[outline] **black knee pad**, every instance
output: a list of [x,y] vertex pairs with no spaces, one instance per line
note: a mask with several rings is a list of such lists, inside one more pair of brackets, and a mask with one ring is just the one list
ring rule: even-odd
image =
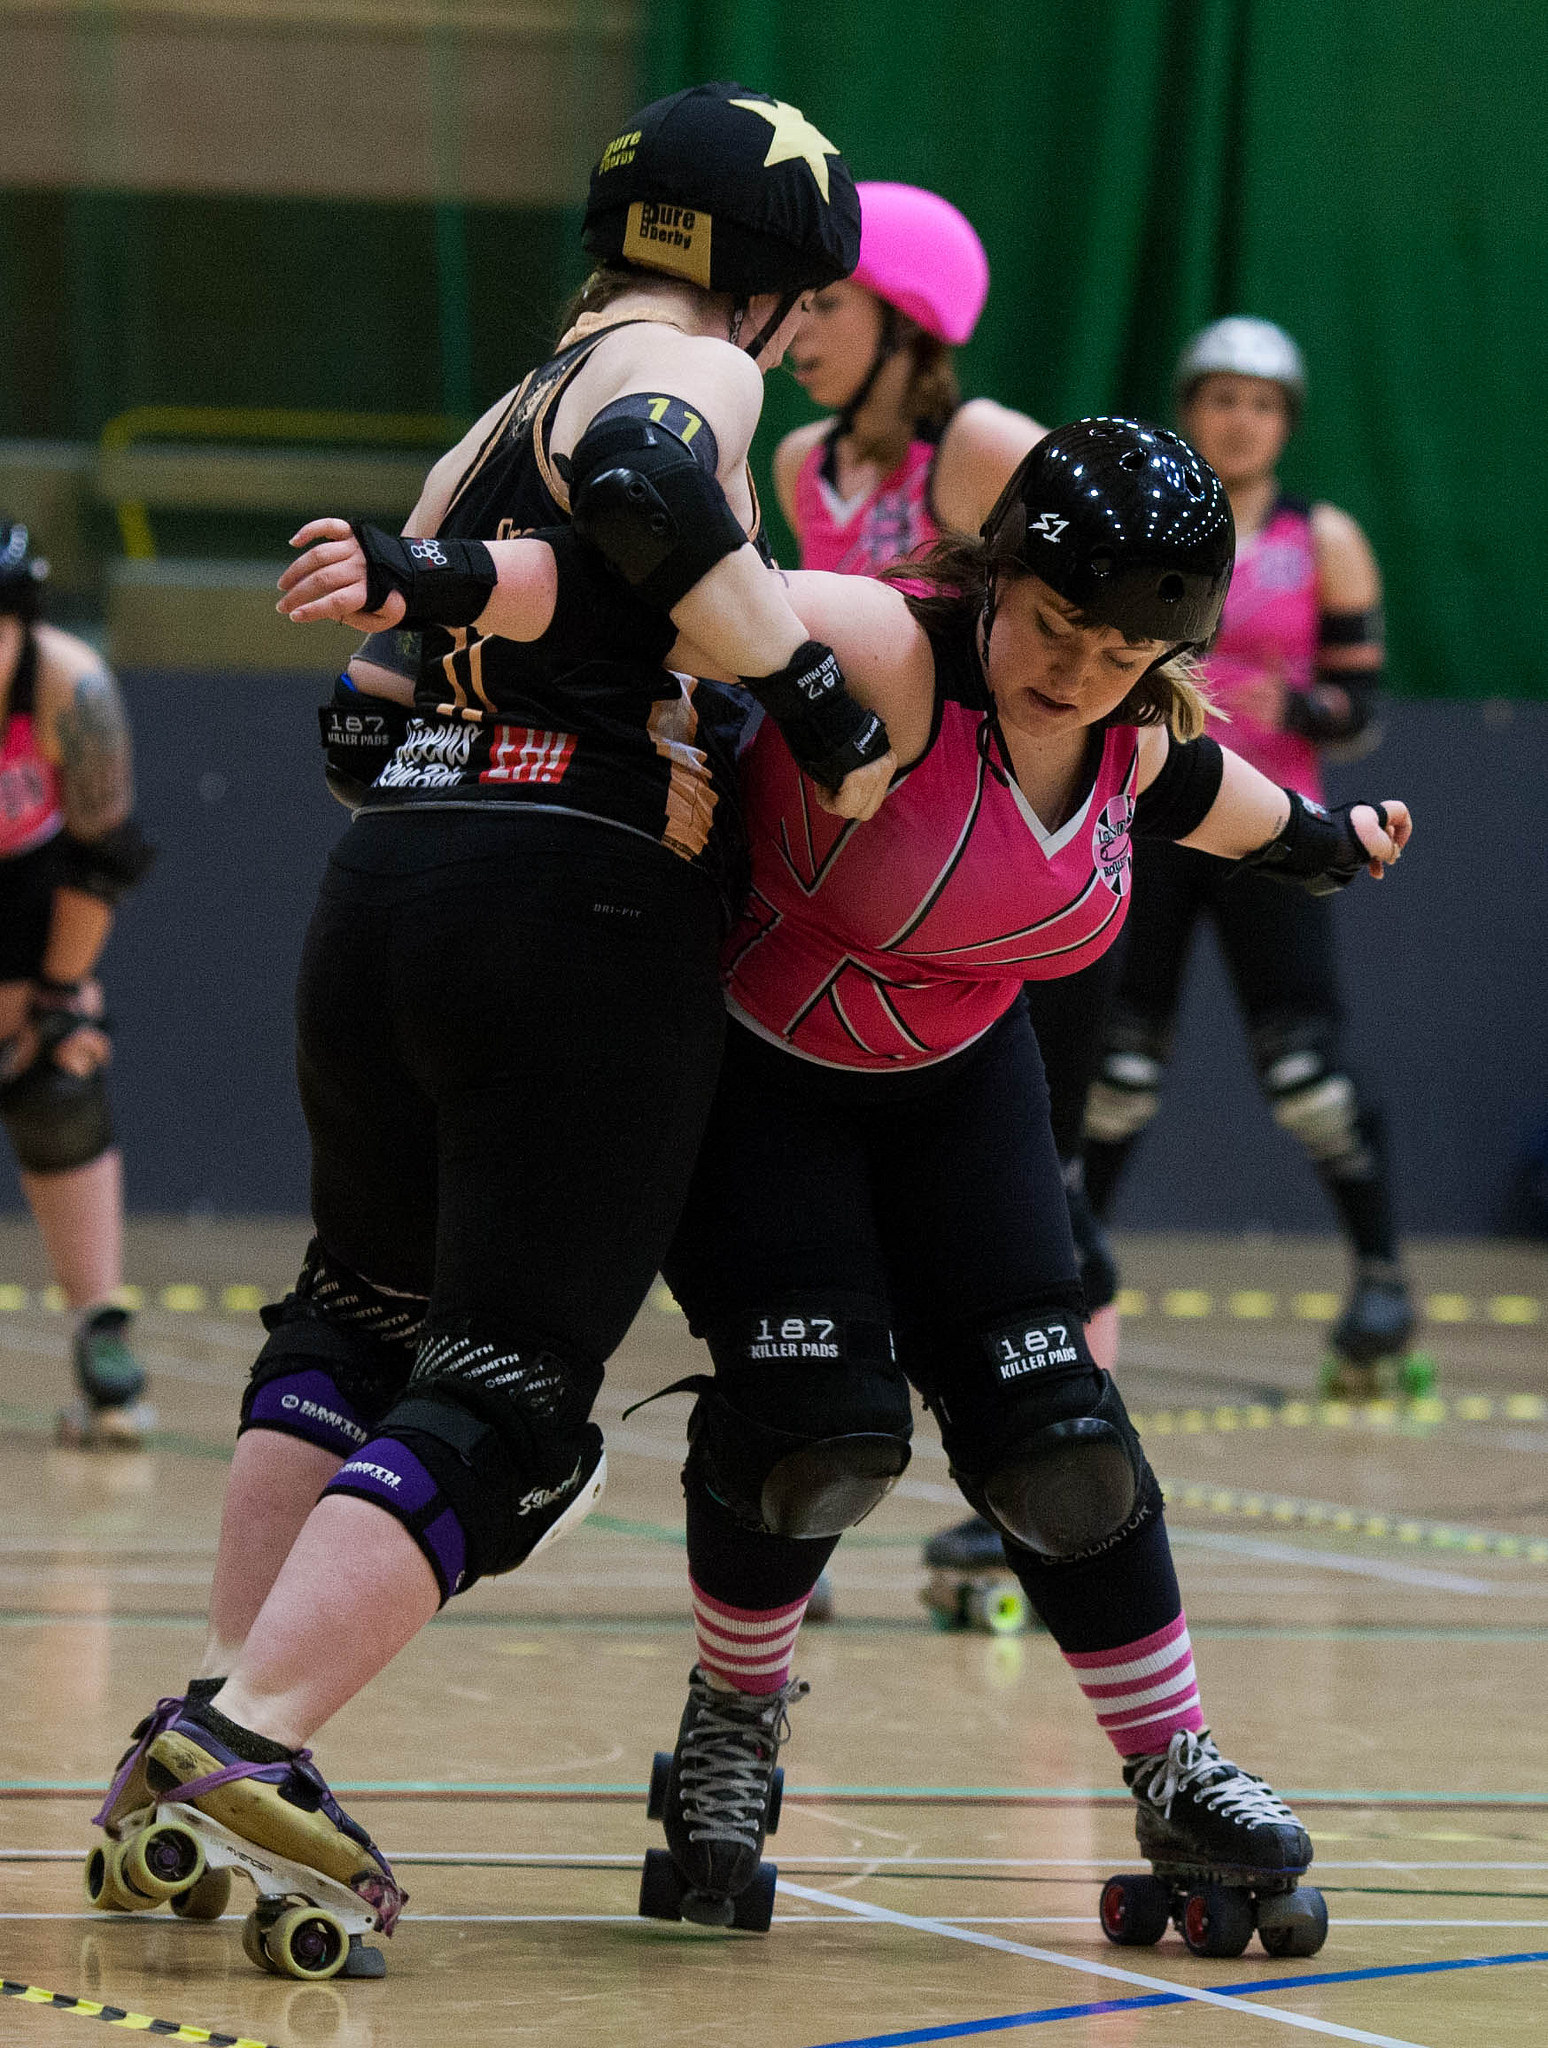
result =
[[935,1358],[927,1396],[940,1421],[953,1476],[971,1504],[1016,1543],[1049,1560],[1068,1561],[1097,1551],[1125,1531],[1140,1506],[1151,1473],[1115,1382],[1093,1362],[1083,1334],[1078,1289],[1030,1304],[1020,1314],[967,1334],[954,1358]]
[[344,1456],[361,1447],[406,1388],[414,1363],[426,1305],[422,1297],[386,1293],[343,1267],[314,1239],[310,1244],[295,1291],[260,1312],[269,1337],[254,1364],[242,1406],[239,1433],[256,1426],[288,1434]]
[[1275,1020],[1258,1025],[1253,1034],[1252,1049],[1258,1077],[1276,1122],[1297,1140],[1318,1168],[1337,1177],[1362,1177],[1372,1171],[1381,1136],[1371,1106],[1362,1103],[1354,1078],[1342,1067],[1335,1028],[1328,1018]]
[[84,1078],[67,1073],[45,1054],[0,1089],[0,1119],[6,1126],[20,1166],[28,1172],[44,1174],[70,1171],[93,1163],[110,1149],[115,1139],[102,1069]]
[[467,1335],[430,1334],[424,1339],[407,1389],[360,1452],[343,1465],[324,1491],[363,1498],[385,1508],[409,1529],[436,1575],[443,1601],[483,1577],[509,1572],[593,1509],[606,1483],[602,1433],[587,1417],[603,1376],[601,1364],[561,1358],[551,1350],[478,1341]]
[[691,1450],[684,1476],[696,1478],[748,1528],[797,1539],[835,1536],[863,1519],[888,1493],[909,1462],[912,1415],[908,1384],[894,1360],[890,1332],[874,1304],[859,1298],[826,1295],[788,1299],[734,1326],[719,1326],[707,1334],[717,1373],[688,1382],[701,1392],[689,1425]]

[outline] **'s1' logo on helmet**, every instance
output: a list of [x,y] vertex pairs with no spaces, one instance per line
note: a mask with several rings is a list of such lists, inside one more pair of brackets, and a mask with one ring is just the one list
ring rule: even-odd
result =
[[1031,523],[1028,530],[1056,543],[1069,525],[1069,521],[1051,512],[1044,512],[1037,520]]

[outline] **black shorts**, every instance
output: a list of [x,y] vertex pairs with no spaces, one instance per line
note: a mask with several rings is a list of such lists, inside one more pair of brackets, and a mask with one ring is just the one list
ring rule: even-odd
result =
[[0,860],[0,984],[34,980],[40,972],[50,929],[60,856],[60,841],[58,835],[40,847],[16,857]]
[[715,1086],[725,1025],[718,973],[720,902],[708,877],[636,833],[552,813],[426,811],[359,818],[335,848],[305,945],[298,990],[299,1082],[313,1149],[313,1212],[319,1239],[337,1259],[378,1286],[429,1297],[431,1327],[543,1343],[600,1365],[622,1340],[663,1259],[680,1211]]

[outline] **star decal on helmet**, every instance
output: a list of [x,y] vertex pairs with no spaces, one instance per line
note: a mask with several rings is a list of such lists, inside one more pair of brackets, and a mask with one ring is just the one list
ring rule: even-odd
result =
[[804,160],[810,168],[825,202],[830,201],[830,184],[827,157],[840,155],[837,147],[825,138],[798,108],[781,101],[767,101],[749,98],[731,100],[730,104],[756,114],[768,121],[773,131],[763,168],[770,168],[785,161]]

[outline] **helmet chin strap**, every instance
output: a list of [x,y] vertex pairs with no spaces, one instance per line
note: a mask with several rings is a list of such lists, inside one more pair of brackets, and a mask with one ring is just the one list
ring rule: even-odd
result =
[[728,338],[734,346],[739,346],[756,361],[805,293],[803,288],[781,294],[768,320],[748,342],[741,342],[741,331],[751,302],[738,299],[733,308]]
[[904,338],[896,309],[885,301],[880,301],[882,317],[875,350],[869,366],[856,390],[839,411],[839,433],[846,434],[852,430],[855,417],[868,400],[883,369],[902,345]]

